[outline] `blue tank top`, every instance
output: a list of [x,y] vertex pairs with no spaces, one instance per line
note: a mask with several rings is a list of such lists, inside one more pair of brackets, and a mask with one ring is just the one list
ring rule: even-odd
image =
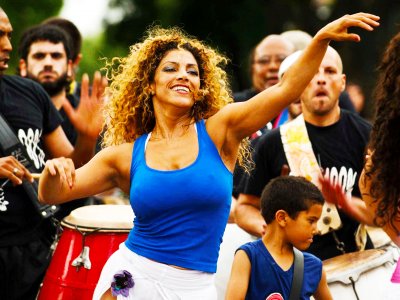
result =
[[[251,271],[249,284],[245,300],[258,299],[289,299],[293,276],[294,268],[294,264],[285,272],[275,261],[263,243],[261,239],[245,244],[237,250],[244,250],[249,258],[251,265]],[[322,273],[322,261],[310,253],[303,252],[304,256],[304,268],[302,289],[300,295],[301,300],[308,300],[316,290],[321,279]]]
[[145,145],[148,134],[143,135],[136,140],[134,145],[130,175],[131,176],[130,203],[135,214],[134,225],[125,243],[130,250],[144,257],[163,263],[211,273],[215,273],[220,246],[230,210],[232,187],[232,174],[225,166],[213,142],[206,131],[204,119],[196,123],[199,151],[197,158],[192,164],[182,169],[165,171],[153,169],[147,166],[145,159]]

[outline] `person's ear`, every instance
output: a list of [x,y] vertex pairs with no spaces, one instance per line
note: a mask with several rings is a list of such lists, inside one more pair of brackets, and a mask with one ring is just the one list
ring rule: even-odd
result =
[[286,211],[282,210],[278,210],[275,214],[275,219],[277,222],[281,227],[285,227],[287,223],[287,218],[289,217]]
[[346,75],[344,74],[342,74],[342,79],[341,77],[342,83],[342,87],[341,92],[343,92],[345,90],[346,86]]
[[73,73],[73,69],[72,69],[73,67],[72,60],[69,59],[67,62],[67,74],[68,78],[71,78]]
[[155,94],[155,90],[156,88],[154,82],[153,82],[151,83],[150,84],[150,92],[151,96],[154,96]]
[[25,60],[24,59],[20,59],[19,62],[19,75],[23,77],[26,77],[27,75],[27,64]]
[[74,67],[78,67],[79,64],[82,58],[82,53],[79,53],[75,59],[72,63]]

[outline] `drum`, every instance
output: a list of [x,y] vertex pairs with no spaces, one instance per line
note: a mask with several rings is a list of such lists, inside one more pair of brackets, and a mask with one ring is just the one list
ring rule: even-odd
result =
[[375,249],[376,248],[384,248],[391,244],[392,242],[390,238],[385,232],[382,228],[366,226],[366,229],[373,243]]
[[118,248],[120,244],[125,241],[129,232],[133,225],[133,213],[130,205],[95,205],[81,207],[76,209],[61,222],[63,231],[59,240],[49,267],[44,278],[43,284],[38,296],[38,300],[91,300],[102,269],[107,260]]
[[391,277],[396,265],[399,254],[398,248],[389,246],[383,249],[373,249],[357,252],[344,254],[340,256],[325,260],[323,263],[327,276],[327,280],[333,299],[337,299],[356,300],[360,299],[364,300],[381,299],[400,299],[400,285],[391,282]]

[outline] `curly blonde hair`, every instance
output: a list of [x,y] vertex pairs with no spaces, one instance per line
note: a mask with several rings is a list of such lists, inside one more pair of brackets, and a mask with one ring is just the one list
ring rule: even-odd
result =
[[[110,96],[105,106],[105,120],[103,140],[103,146],[118,145],[123,143],[135,141],[139,136],[151,132],[155,125],[155,117],[150,86],[154,79],[156,69],[164,56],[170,51],[176,49],[183,49],[189,51],[195,58],[199,67],[200,83],[200,89],[195,98],[195,105],[193,105],[191,113],[195,121],[209,118],[229,103],[233,102],[226,72],[223,68],[228,63],[228,59],[215,50],[187,34],[181,29],[176,27],[165,29],[158,26],[150,27],[142,41],[131,46],[129,56],[122,58],[115,57],[106,63],[107,78],[112,82],[106,92]],[[241,145],[239,153],[239,163],[242,164],[243,158],[249,156],[248,147]]]

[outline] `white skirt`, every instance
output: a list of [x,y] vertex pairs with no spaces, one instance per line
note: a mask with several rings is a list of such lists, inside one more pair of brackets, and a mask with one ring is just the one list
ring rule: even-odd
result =
[[131,273],[134,284],[133,288],[130,288],[128,298],[121,295],[116,296],[118,300],[126,299],[145,300],[187,300],[216,300],[217,296],[216,289],[214,285],[214,274],[199,271],[178,269],[171,266],[153,261],[139,255],[131,251],[122,243],[119,248],[108,260],[103,268],[93,296],[93,300],[100,300],[101,296],[111,287],[115,274],[120,273],[125,270]]

